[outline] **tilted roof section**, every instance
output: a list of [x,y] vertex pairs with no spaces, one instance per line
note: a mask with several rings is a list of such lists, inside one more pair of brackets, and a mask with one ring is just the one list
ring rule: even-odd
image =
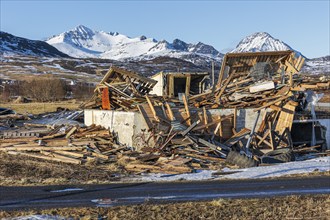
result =
[[295,73],[299,72],[305,60],[302,56],[296,57],[295,52],[290,50],[286,51],[282,51],[260,52],[233,53],[227,53],[224,57],[219,75],[218,82],[217,86],[220,86],[226,71],[226,75],[230,75],[233,73],[245,73],[249,71],[257,63],[262,62],[279,63],[280,68],[284,66],[285,73]]

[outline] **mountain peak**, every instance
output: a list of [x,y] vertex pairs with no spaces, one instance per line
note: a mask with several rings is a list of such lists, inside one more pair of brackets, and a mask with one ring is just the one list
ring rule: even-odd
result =
[[292,48],[288,45],[282,41],[271,36],[269,33],[265,32],[257,32],[248,36],[241,40],[237,46],[232,52],[256,52],[271,51],[275,51],[292,50]]
[[83,25],[79,25],[73,29],[74,31],[83,32],[93,32],[91,29]]
[[188,44],[185,42],[179,39],[174,39],[172,44],[174,49],[178,50],[187,51],[188,49]]
[[83,25],[79,25],[72,30],[68,32],[65,33],[69,35],[70,35],[70,37],[85,39],[91,39],[94,34],[94,31],[91,29]]
[[248,36],[255,37],[259,36],[264,37],[269,37],[274,38],[267,32],[256,32]]

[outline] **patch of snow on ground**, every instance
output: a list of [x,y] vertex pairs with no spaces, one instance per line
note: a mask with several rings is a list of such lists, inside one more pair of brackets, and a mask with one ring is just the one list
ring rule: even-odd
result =
[[78,188],[66,188],[68,189],[56,190],[51,191],[49,192],[57,193],[66,192],[77,191],[81,191],[84,189]]
[[303,161],[298,161],[286,163],[279,164],[270,166],[264,166],[256,167],[241,169],[233,169],[225,168],[221,171],[226,172],[232,174],[216,176],[218,175],[212,175],[217,171],[211,170],[203,170],[196,173],[191,173],[174,175],[158,174],[150,174],[143,176],[137,180],[146,181],[166,181],[189,180],[198,180],[221,179],[256,179],[263,178],[278,177],[286,175],[309,173],[315,171],[325,172],[330,170],[330,156],[327,157],[319,158]]

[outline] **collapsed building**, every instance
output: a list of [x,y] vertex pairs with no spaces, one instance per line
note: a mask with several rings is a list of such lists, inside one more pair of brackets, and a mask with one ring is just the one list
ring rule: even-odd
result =
[[[95,109],[85,109],[85,123],[89,125],[96,124],[109,128],[118,134],[119,141],[137,149],[153,148],[162,151],[166,149],[170,152],[178,148],[188,146],[195,150],[201,147],[207,148],[213,152],[213,156],[227,158],[230,151],[239,152],[246,158],[253,160],[253,165],[258,164],[263,155],[270,155],[278,149],[285,154],[290,154],[294,145],[310,146],[317,143],[323,149],[329,148],[329,140],[326,144],[326,138],[329,134],[324,125],[329,122],[324,121],[323,125],[314,118],[310,119],[312,126],[308,132],[312,141],[299,141],[299,132],[292,133],[292,129],[299,129],[296,109],[301,112],[306,109],[306,98],[304,93],[307,88],[324,89],[329,87],[329,82],[313,84],[304,83],[304,79],[299,76],[299,72],[304,62],[304,58],[296,55],[293,51],[279,51],[275,52],[237,53],[226,54],[223,60],[217,83],[210,87],[208,73],[159,73],[149,79],[116,67],[112,67],[95,90],[96,94],[90,102],[95,104],[84,106]],[[121,83],[126,86],[122,91],[121,97],[127,97],[117,106],[119,99],[117,98],[118,90],[114,88]],[[109,76],[115,73],[122,76],[119,81]],[[130,79],[126,75],[138,76],[140,80]],[[110,104],[104,109],[104,103],[108,103],[110,99]]]
[[[295,156],[313,153],[319,156],[330,154],[330,121],[327,112],[317,111],[315,105],[322,95],[318,94],[329,89],[330,84],[329,80],[311,80],[299,74],[305,59],[291,51],[277,51],[277,52],[231,53],[225,55],[216,83],[210,83],[216,79],[207,73],[181,72],[162,72],[148,78],[128,70],[112,66],[95,88],[93,97],[80,106],[84,111],[84,122],[87,128],[81,128],[74,125],[66,126],[56,126],[52,129],[44,131],[40,136],[14,140],[7,139],[0,144],[0,150],[12,154],[17,154],[49,160],[78,164],[97,159],[109,163],[125,158],[125,171],[140,173],[145,172],[178,173],[192,172],[196,169],[216,169],[225,162],[244,167],[257,166],[263,163],[289,162],[295,160]],[[16,135],[16,133],[8,132],[7,136]]]

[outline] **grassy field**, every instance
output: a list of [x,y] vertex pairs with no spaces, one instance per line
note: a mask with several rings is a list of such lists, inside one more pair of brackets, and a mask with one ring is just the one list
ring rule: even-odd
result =
[[12,109],[18,113],[23,114],[28,114],[26,113],[33,114],[39,114],[47,112],[55,112],[58,107],[65,108],[72,110],[74,110],[78,109],[78,108],[81,103],[82,102],[70,101],[62,101],[62,102],[42,103],[35,102],[31,103],[0,103],[0,107],[8,108]]
[[316,195],[312,196],[292,196],[256,199],[225,199],[203,202],[190,202],[180,203],[162,204],[154,205],[146,203],[141,205],[102,208],[93,207],[83,208],[67,208],[43,210],[28,210],[26,211],[0,212],[0,218],[34,215],[38,214],[43,215],[60,216],[73,219],[111,219],[140,220],[151,219],[155,220],[190,219],[216,219],[214,220],[226,219],[263,220],[268,219],[277,220],[290,219],[294,220],[303,219],[311,219],[326,220],[330,219],[330,195]]
[[15,156],[6,154],[0,152],[0,186],[11,186],[44,185],[83,184],[94,184],[109,183],[118,180],[118,177],[114,177],[114,174],[124,173],[117,164],[106,164],[108,165],[97,164],[97,162],[89,163],[85,165],[75,165],[56,162],[52,162],[21,156]]

